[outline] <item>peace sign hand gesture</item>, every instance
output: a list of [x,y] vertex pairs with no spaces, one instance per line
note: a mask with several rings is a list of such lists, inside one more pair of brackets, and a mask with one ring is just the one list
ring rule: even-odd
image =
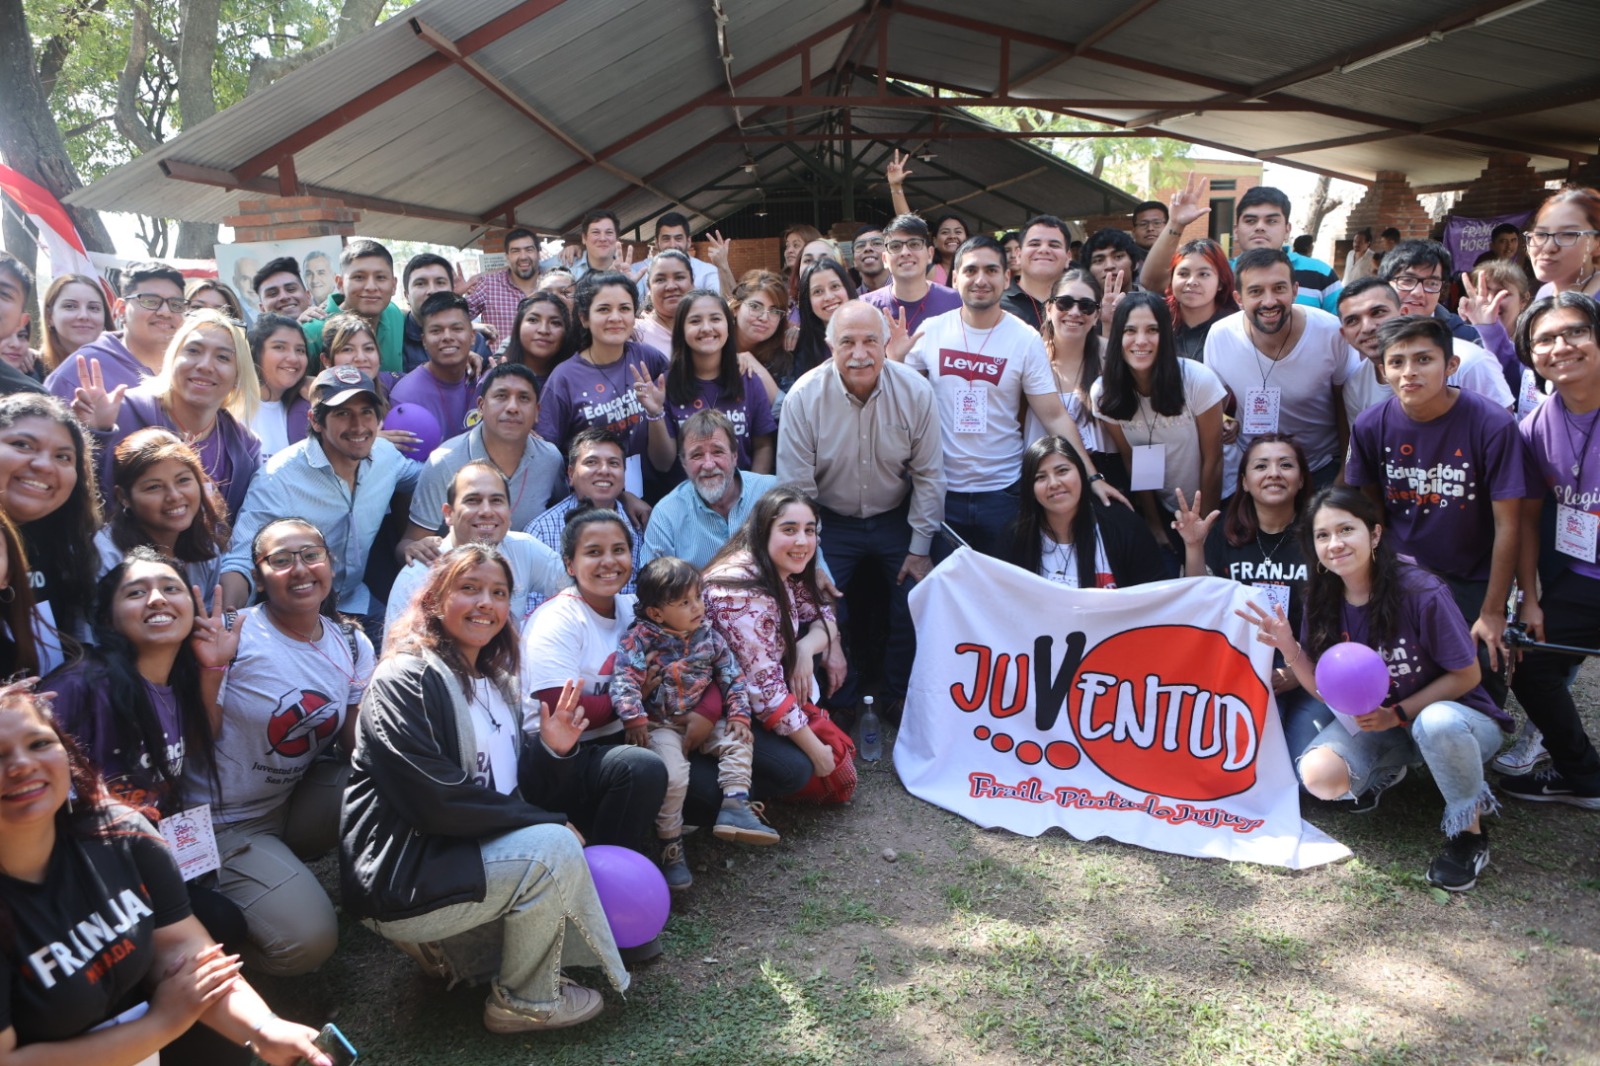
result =
[[731,242],[723,238],[718,230],[705,234],[708,245],[707,258],[711,264],[720,268],[727,268],[729,264],[728,256]]
[[909,351],[924,334],[921,330],[913,334],[909,334],[905,307],[900,307],[894,315],[888,316],[890,331],[890,337],[884,348],[888,359],[902,363]]
[[1172,525],[1187,545],[1203,545],[1210,531],[1221,511],[1215,509],[1203,517],[1201,508],[1202,496],[1200,491],[1196,491],[1192,507],[1187,501],[1182,488],[1176,490],[1178,505]]
[[649,366],[642,361],[629,368],[633,381],[633,387],[647,418],[655,420],[663,414],[665,406],[665,373],[652,380],[649,374]]
[[1472,325],[1498,323],[1500,313],[1509,295],[1509,290],[1500,290],[1490,295],[1488,277],[1481,273],[1475,277],[1469,273],[1466,278],[1465,291],[1458,305],[1458,314]]
[[1124,299],[1125,272],[1120,269],[1111,269],[1106,272],[1104,280],[1104,289],[1100,312],[1103,332],[1109,333],[1117,306]]
[[[224,608],[222,587],[218,585],[215,590],[212,609],[197,612],[190,642],[191,648],[202,667],[216,669],[230,665],[238,654],[241,627],[237,614]],[[199,586],[191,586],[197,604],[204,604],[204,598]]]
[[109,432],[116,427],[118,414],[128,385],[119,385],[109,391],[105,388],[103,371],[99,360],[78,355],[76,359],[80,385],[76,388],[72,405],[73,414],[81,423],[98,432]]
[[1187,176],[1185,187],[1175,194],[1171,206],[1170,215],[1172,223],[1183,228],[1210,213],[1209,202],[1209,192],[1210,178],[1192,171]]
[[906,168],[905,164],[909,162],[910,154],[894,150],[885,172],[888,183],[891,187],[898,187],[902,186],[906,177],[910,176],[913,172]]
[[1298,648],[1298,642],[1280,604],[1273,604],[1273,610],[1270,615],[1256,603],[1252,601],[1245,604],[1246,610],[1235,610],[1236,616],[1258,627],[1257,640],[1282,652],[1292,661],[1298,659],[1298,655],[1289,655],[1291,651]]

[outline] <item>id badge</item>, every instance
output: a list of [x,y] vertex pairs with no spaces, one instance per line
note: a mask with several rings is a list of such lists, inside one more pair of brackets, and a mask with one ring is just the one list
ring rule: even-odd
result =
[[986,389],[970,385],[959,388],[955,395],[955,432],[965,434],[976,434],[985,433],[988,428],[987,406],[988,394]]
[[1555,544],[1558,551],[1572,558],[1591,563],[1597,561],[1597,539],[1600,535],[1600,517],[1592,513],[1563,505],[1557,507]]
[[221,863],[219,851],[213,828],[209,804],[202,804],[164,818],[157,824],[177,862],[183,879],[187,882],[219,868]]
[[1131,491],[1161,490],[1165,488],[1165,444],[1151,444],[1132,446],[1132,457],[1130,487]]
[[1289,617],[1290,603],[1290,587],[1284,584],[1263,582],[1255,584],[1254,588],[1266,596],[1270,608],[1276,612],[1280,611],[1285,617]]
[[1241,414],[1242,432],[1251,436],[1278,432],[1282,390],[1278,387],[1259,387],[1247,389]]

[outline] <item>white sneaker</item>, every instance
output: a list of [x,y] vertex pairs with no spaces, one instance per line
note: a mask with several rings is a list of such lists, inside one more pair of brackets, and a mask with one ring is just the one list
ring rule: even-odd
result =
[[1528,773],[1549,756],[1542,739],[1542,733],[1530,722],[1526,722],[1510,747],[1496,756],[1491,763],[1492,768],[1502,774],[1514,776]]

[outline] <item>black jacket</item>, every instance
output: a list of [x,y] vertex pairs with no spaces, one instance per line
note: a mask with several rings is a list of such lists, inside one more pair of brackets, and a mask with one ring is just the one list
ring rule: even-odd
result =
[[[470,736],[470,712],[460,684],[442,661],[434,656],[399,655],[380,662],[361,703],[350,779],[341,816],[341,889],[345,907],[356,917],[390,921],[418,916],[453,904],[483,901],[487,890],[479,846],[481,839],[537,824],[565,824],[567,815],[535,807],[522,799],[520,788],[507,795],[470,781],[476,750]],[[538,740],[523,734],[518,777],[547,776],[559,787],[573,771],[573,760],[557,758]]]

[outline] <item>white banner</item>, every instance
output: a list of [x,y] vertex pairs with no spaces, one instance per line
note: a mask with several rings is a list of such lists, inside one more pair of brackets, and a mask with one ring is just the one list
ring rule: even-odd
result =
[[1350,850],[1300,819],[1298,789],[1270,686],[1271,649],[1254,640],[1254,628],[1232,613],[1259,592],[1220,578],[1185,579],[1117,590],[1070,590],[964,547],[918,584],[910,599],[919,644],[894,757],[899,777],[912,794],[987,827],[998,826],[1033,837],[1058,826],[1080,840],[1102,837],[1173,853],[1302,868],[1345,858]]

